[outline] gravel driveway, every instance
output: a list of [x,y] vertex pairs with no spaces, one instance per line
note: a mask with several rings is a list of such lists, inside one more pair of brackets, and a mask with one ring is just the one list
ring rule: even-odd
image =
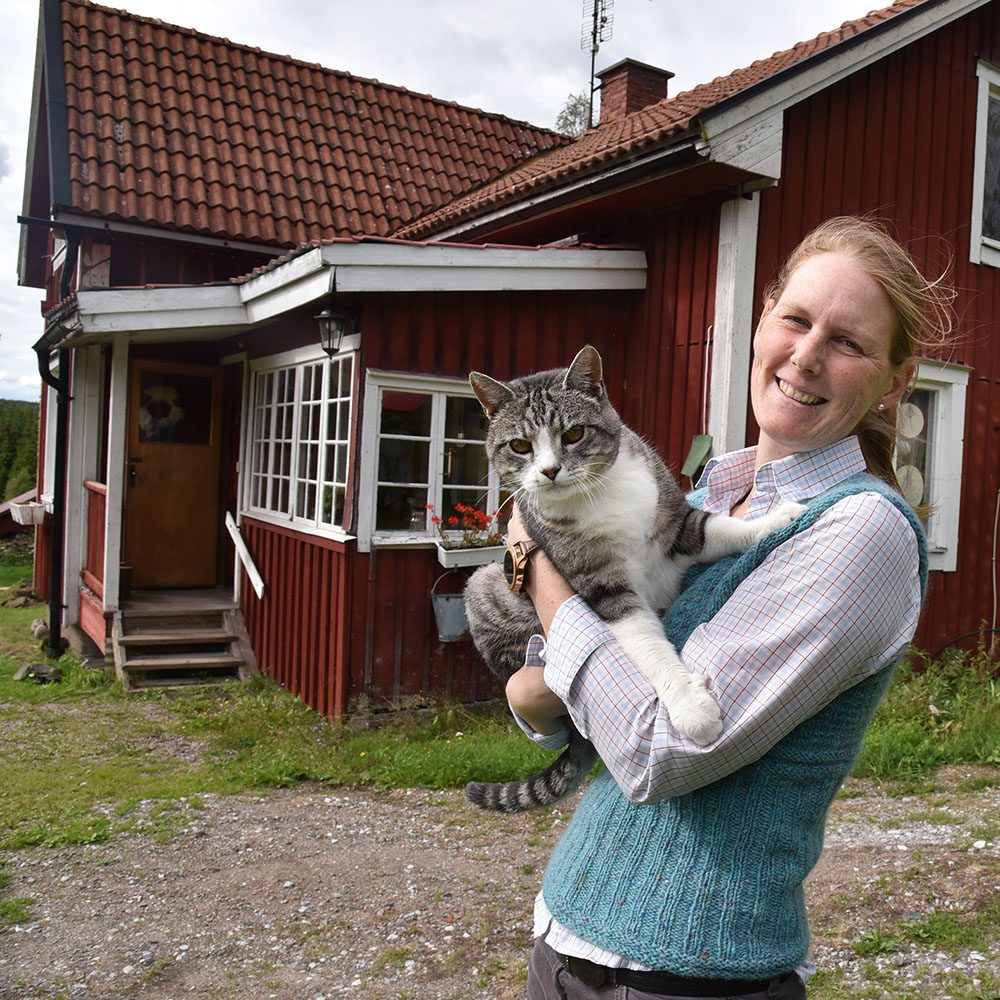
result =
[[[138,835],[83,847],[18,851],[3,858],[10,881],[6,896],[33,898],[30,922],[0,932],[0,999],[101,1000],[180,997],[309,1000],[347,996],[383,1000],[522,996],[533,900],[545,861],[568,818],[568,809],[511,816],[484,816],[467,805],[458,792],[335,790],[311,785],[259,796],[205,797],[203,807],[182,812],[182,831],[163,845]],[[867,961],[895,970],[897,976],[931,986],[951,970],[1000,974],[1000,954],[969,949],[953,954],[909,945],[861,959],[851,947],[864,932],[942,912],[966,912],[1000,894],[1000,849],[980,833],[1000,818],[1000,784],[970,792],[955,791],[972,773],[998,779],[1000,769],[951,769],[937,776],[943,791],[926,798],[889,798],[871,784],[855,782],[835,806],[824,856],[809,884],[817,964],[844,969],[849,982],[863,983]]]

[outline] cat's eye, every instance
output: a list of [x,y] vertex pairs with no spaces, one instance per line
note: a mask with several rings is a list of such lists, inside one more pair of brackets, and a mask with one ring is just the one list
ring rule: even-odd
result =
[[566,444],[573,444],[578,442],[584,437],[584,427],[581,425],[574,425],[562,433],[562,441]]
[[512,439],[509,443],[509,447],[517,454],[528,454],[532,449],[530,442],[524,439]]

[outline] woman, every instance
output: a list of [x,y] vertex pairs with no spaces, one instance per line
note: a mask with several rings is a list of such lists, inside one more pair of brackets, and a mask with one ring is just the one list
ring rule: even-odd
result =
[[[750,397],[760,434],[758,446],[710,461],[692,501],[708,510],[753,520],[788,499],[809,505],[801,518],[745,555],[706,568],[682,593],[663,621],[689,670],[705,675],[724,712],[724,732],[712,746],[698,747],[673,733],[667,712],[606,629],[538,549],[532,557],[526,586],[546,633],[544,659],[534,639],[525,665],[507,684],[508,701],[527,732],[547,747],[561,746],[566,714],[597,748],[607,768],[589,788],[549,865],[537,904],[528,998],[671,997],[802,998],[808,935],[801,886],[820,854],[826,810],[860,749],[866,727],[898,660],[915,633],[926,577],[926,545],[918,518],[899,495],[891,461],[897,406],[915,371],[915,350],[944,340],[950,332],[950,294],[940,282],[925,281],[905,250],[868,219],[838,218],[821,225],[799,244],[768,291],[755,338]],[[524,536],[515,515],[509,540]]]

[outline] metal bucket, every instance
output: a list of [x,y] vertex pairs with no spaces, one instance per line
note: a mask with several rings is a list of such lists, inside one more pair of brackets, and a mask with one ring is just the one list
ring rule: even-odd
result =
[[460,639],[468,632],[468,623],[465,612],[463,593],[437,593],[436,588],[439,582],[452,571],[448,571],[436,579],[431,591],[432,604],[438,631],[439,642],[452,642]]

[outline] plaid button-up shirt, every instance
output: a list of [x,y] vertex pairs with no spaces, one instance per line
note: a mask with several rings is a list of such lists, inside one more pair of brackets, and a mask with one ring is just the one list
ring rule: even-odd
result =
[[[853,685],[901,655],[914,635],[921,606],[917,541],[904,516],[878,494],[862,493],[843,499],[769,555],[739,587],[717,616],[696,628],[680,652],[687,669],[707,676],[723,711],[724,731],[716,742],[704,748],[677,736],[649,683],[623,653],[609,630],[578,595],[565,601],[552,622],[546,644],[536,635],[529,645],[526,663],[544,666],[544,681],[565,703],[578,730],[594,743],[606,767],[630,800],[641,802],[685,793],[715,781],[758,759],[791,731]],[[699,482],[708,487],[707,511],[726,514],[754,485],[756,491],[745,518],[758,518],[786,500],[805,502],[866,467],[856,438],[850,438],[823,448],[764,465],[754,474],[755,448],[711,460]],[[535,909],[535,930],[554,950],[610,966],[644,967],[585,942],[553,920],[539,892]],[[519,719],[520,726],[537,742],[554,750],[565,744],[565,731],[542,737]]]

